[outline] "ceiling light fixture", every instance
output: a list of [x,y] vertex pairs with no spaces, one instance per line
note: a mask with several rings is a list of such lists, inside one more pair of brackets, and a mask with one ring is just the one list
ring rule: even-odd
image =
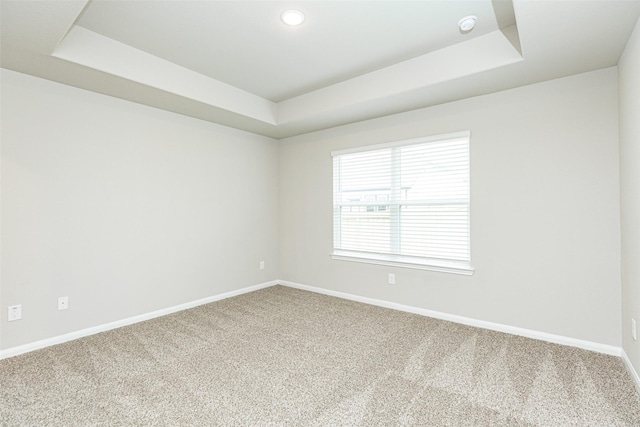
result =
[[474,15],[470,15],[461,19],[458,24],[459,28],[462,33],[467,33],[473,30],[477,22],[478,17]]
[[305,18],[304,14],[298,10],[291,9],[284,11],[281,15],[281,20],[286,24],[292,26],[296,26],[301,24],[304,22]]

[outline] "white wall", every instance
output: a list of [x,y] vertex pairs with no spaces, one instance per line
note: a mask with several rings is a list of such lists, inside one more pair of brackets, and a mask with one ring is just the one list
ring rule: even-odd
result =
[[[637,186],[638,128],[637,82],[630,77],[639,68],[637,28],[620,68],[621,91],[632,95],[621,99],[622,151],[629,150],[629,161],[618,158],[618,104],[616,68],[608,69],[283,140],[280,145],[274,140],[8,71],[1,70],[2,96],[2,279],[0,308],[22,303],[23,320],[9,323],[0,315],[0,350],[259,283],[280,279],[438,311],[616,346],[621,346],[621,317],[638,312],[637,255],[640,250],[637,219],[640,208]],[[471,129],[472,199],[472,257],[476,273],[470,277],[331,260],[331,150]],[[637,274],[624,283],[625,314],[621,313],[619,164],[623,169],[622,188],[636,193],[623,200],[623,252],[623,274]],[[59,313],[56,308],[57,296],[69,295],[71,309]],[[625,350],[637,362],[638,352],[625,337]],[[397,286],[386,285],[388,272],[396,273]],[[256,268],[262,258],[267,262],[265,272]],[[638,239],[628,239],[631,230]]]
[[[280,147],[280,204],[279,215],[280,279],[386,301],[620,347],[620,246],[617,76],[615,67],[594,72],[351,125],[282,140]],[[425,271],[385,267],[330,259],[332,240],[332,150],[470,129],[471,135],[472,263],[476,270],[472,277]],[[396,273],[396,286],[387,285],[387,273]]]
[[[278,148],[275,140],[96,94],[2,69],[2,183],[2,265],[0,350],[277,279],[277,184]],[[7,305],[22,304],[23,320],[7,323]],[[70,309],[57,312],[57,297],[68,296]],[[258,270],[259,260],[266,260],[266,270]]]
[[640,373],[640,341],[634,341],[631,336],[631,319],[635,318],[640,329],[640,78],[640,22],[639,20],[618,65],[619,79],[620,156],[621,196],[622,292],[622,346],[636,372]]

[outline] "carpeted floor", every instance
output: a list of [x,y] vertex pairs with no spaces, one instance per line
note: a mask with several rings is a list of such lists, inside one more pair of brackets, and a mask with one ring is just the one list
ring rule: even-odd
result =
[[176,426],[291,425],[310,426],[503,426],[640,426],[640,399],[620,359],[600,354],[418,316],[280,286],[270,288],[19,356],[0,361],[0,426],[62,425],[73,426],[171,425]]

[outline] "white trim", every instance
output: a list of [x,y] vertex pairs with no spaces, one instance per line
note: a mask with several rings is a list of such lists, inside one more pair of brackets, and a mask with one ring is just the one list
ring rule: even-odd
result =
[[279,284],[290,287],[368,304],[397,310],[462,324],[506,333],[549,342],[583,349],[596,352],[620,357],[622,349],[614,346],[583,340],[552,334],[506,325],[474,319],[462,316],[444,313],[416,307],[340,292],[281,280]]
[[357,153],[377,150],[410,145],[434,142],[439,142],[460,139],[470,139],[471,133],[468,129],[467,131],[462,131],[439,135],[435,135],[415,138],[412,139],[395,141],[363,146],[339,150],[331,151],[331,156],[333,157],[341,155]]
[[0,360],[51,346],[106,331],[137,323],[192,308],[202,305],[236,296],[276,285],[280,282],[276,280],[259,284],[189,302],[173,306],[147,313],[92,327],[69,333],[53,337],[0,351]]
[[0,350],[0,360],[102,332],[133,324],[232,297],[277,285],[281,285],[368,304],[397,310],[453,322],[530,338],[584,349],[610,355],[621,357],[630,373],[640,394],[640,379],[623,349],[613,346],[521,328],[464,317],[376,299],[301,284],[282,280],[274,280],[267,282],[224,293],[140,315],[46,339],[11,348]]
[[634,368],[628,356],[624,350],[623,348],[621,356],[627,370],[632,378],[633,381],[637,391],[640,395],[640,377],[638,373]]
[[379,265],[432,271],[456,274],[465,275],[473,275],[474,268],[466,263],[461,263],[457,264],[453,262],[443,262],[439,265],[434,262],[432,263],[427,259],[423,262],[418,262],[417,258],[406,257],[393,255],[366,253],[361,253],[353,251],[334,250],[331,256],[332,259],[336,260],[356,262]]

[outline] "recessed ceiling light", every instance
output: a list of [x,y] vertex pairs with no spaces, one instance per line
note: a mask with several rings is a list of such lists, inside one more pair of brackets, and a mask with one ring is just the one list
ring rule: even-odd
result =
[[461,32],[466,33],[467,33],[473,30],[476,24],[477,20],[477,16],[471,15],[463,18],[459,21],[458,25],[459,27]]
[[303,23],[305,19],[305,17],[303,13],[297,10],[292,9],[284,11],[281,15],[281,20],[286,24],[291,26],[295,26],[299,25]]

